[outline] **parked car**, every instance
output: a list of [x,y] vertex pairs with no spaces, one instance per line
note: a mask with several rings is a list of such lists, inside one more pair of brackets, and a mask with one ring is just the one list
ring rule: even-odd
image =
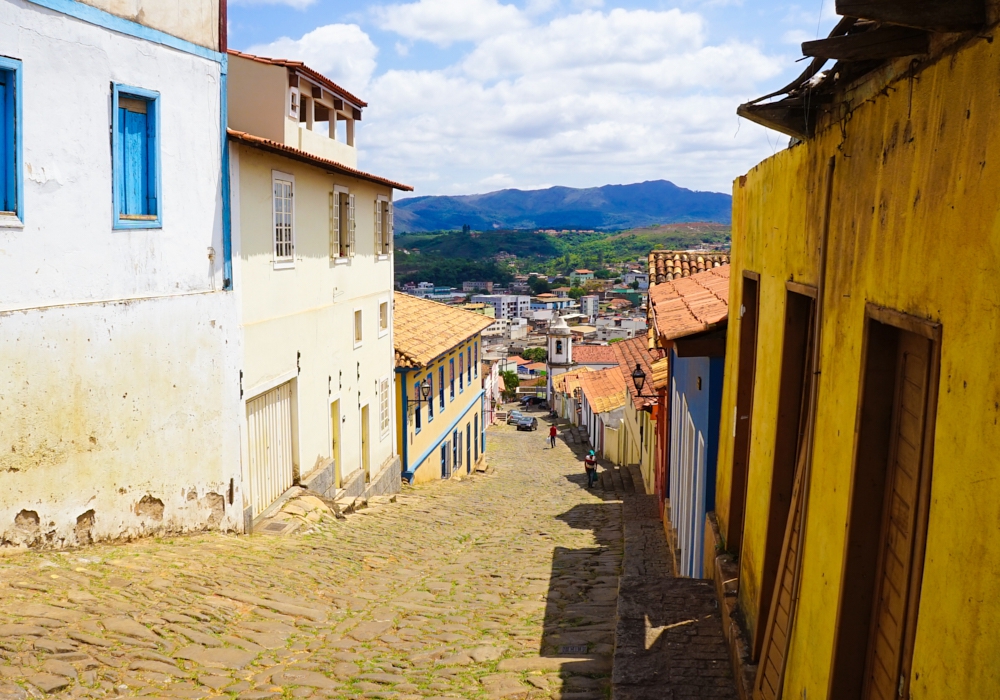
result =
[[532,431],[537,430],[538,426],[537,418],[528,416],[524,416],[517,422],[516,429],[519,431],[523,430],[528,431]]
[[545,398],[534,396],[526,396],[521,398],[520,402],[522,407],[537,406],[541,408],[548,407]]
[[524,414],[517,410],[511,410],[508,414],[506,423],[509,424],[516,423],[523,418],[524,418]]

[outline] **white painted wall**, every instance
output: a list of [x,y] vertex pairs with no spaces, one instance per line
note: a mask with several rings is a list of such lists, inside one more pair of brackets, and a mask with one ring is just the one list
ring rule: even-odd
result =
[[[144,533],[240,526],[238,357],[240,340],[234,296],[222,289],[222,227],[219,63],[100,28],[20,0],[0,4],[0,43],[4,55],[23,61],[24,229],[0,227],[0,399],[0,543],[59,546]],[[112,81],[161,92],[162,230],[112,230],[112,178],[109,139]],[[77,531],[77,519],[93,510],[93,525]]]

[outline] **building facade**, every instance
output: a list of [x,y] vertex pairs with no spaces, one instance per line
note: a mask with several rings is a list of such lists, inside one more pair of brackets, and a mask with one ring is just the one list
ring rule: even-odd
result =
[[[7,2],[0,5],[0,118],[4,137],[0,146],[0,275],[4,291],[0,305],[0,432],[4,440],[0,466],[0,541],[12,545],[66,547],[113,538],[210,528],[241,529],[238,411],[239,331],[230,270],[227,187],[224,175],[226,54],[218,0],[192,0],[181,14],[156,2],[91,2]],[[53,109],[54,95],[62,96],[64,109]]]
[[485,394],[481,376],[482,330],[492,323],[492,319],[479,314],[398,293],[395,297],[396,412],[403,478],[413,484],[469,474],[482,464],[485,457]]
[[471,303],[485,303],[493,306],[496,319],[502,319],[511,320],[517,318],[526,318],[531,307],[531,297],[524,295],[490,294],[472,295]]
[[242,327],[243,477],[246,488],[245,519],[249,522],[258,517],[287,489],[298,482],[331,497],[398,490],[400,472],[395,429],[391,291],[393,284],[392,190],[410,188],[357,170],[355,122],[366,103],[301,63],[231,52],[229,66],[230,169],[232,178],[234,273]]
[[[718,517],[724,548],[738,554],[738,607],[745,624],[748,654],[757,665],[754,696],[816,699],[994,697],[1000,684],[996,670],[980,661],[1000,657],[999,552],[994,544],[1000,489],[994,467],[1000,447],[997,294],[1000,146],[996,120],[1000,97],[993,83],[1000,64],[994,5],[933,2],[924,16],[892,15],[890,2],[856,8],[863,21],[846,18],[819,47],[861,41],[881,50],[880,32],[909,32],[921,42],[863,63],[847,59],[828,73],[814,60],[808,88],[765,105],[747,105],[740,111],[795,137],[795,145],[764,161],[734,183],[732,307],[721,430]],[[966,33],[940,33],[941,21]],[[805,98],[809,111],[787,112]],[[968,264],[955,267],[956,250]]]

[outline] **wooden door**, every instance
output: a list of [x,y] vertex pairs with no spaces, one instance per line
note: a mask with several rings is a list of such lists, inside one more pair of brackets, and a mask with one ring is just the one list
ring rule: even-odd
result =
[[292,397],[291,384],[287,383],[247,401],[247,410],[250,496],[254,516],[258,515],[293,485],[292,419]]
[[743,281],[743,295],[741,308],[737,388],[735,422],[733,429],[734,448],[729,500],[729,512],[725,535],[726,548],[732,553],[739,553],[741,547],[744,525],[746,497],[752,430],[751,426],[757,350],[759,303],[759,275],[745,271]]
[[335,484],[336,488],[341,488],[342,482],[340,447],[341,438],[340,437],[341,420],[340,409],[340,403],[339,399],[331,403],[331,458],[334,463]]
[[904,650],[909,625],[915,624],[914,616],[910,614],[911,591],[914,581],[919,506],[931,358],[931,341],[913,333],[900,334],[896,389],[879,554],[863,697],[867,700],[888,700],[904,696],[908,682],[908,668],[903,668]]

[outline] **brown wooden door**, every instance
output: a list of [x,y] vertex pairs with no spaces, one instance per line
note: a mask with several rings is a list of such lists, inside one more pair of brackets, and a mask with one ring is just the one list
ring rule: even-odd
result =
[[902,333],[900,338],[894,412],[877,576],[863,698],[867,700],[889,700],[905,695],[909,669],[902,669],[908,624],[915,622],[909,612],[914,573],[922,463],[923,459],[928,387],[931,361],[931,341],[912,333]]
[[725,534],[727,551],[739,553],[741,548],[744,525],[752,430],[751,424],[757,353],[759,302],[759,275],[744,271],[743,294],[741,309],[737,389],[732,472],[730,488],[728,521]]

